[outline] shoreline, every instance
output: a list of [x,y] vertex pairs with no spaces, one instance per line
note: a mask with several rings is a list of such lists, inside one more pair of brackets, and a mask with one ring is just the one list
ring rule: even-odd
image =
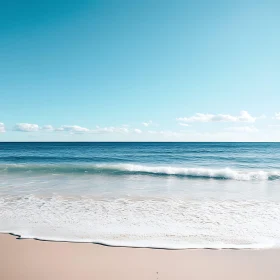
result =
[[148,246],[126,245],[116,245],[104,242],[86,241],[61,240],[49,239],[45,238],[33,237],[23,237],[19,234],[18,234],[11,232],[1,232],[0,230],[0,236],[3,235],[10,235],[14,237],[18,240],[32,240],[44,242],[50,242],[69,243],[86,244],[90,244],[108,247],[117,248],[122,248],[141,249],[164,250],[280,250],[280,246],[268,246],[264,247],[250,246],[244,247],[237,247],[237,245],[230,247],[231,246],[225,247],[209,247],[211,246],[203,247],[185,247],[179,248],[173,247],[164,247]]
[[280,249],[212,249],[184,249],[178,250],[160,249],[117,247],[87,243],[40,241],[36,239],[18,239],[16,235],[4,233],[0,235],[0,279],[11,280],[19,279],[23,280],[48,279],[56,280],[61,279],[102,279],[106,280],[113,279],[121,280],[130,279],[140,280],[145,279],[215,279],[219,280],[226,279],[252,279],[256,280],[267,279],[279,279],[280,273],[279,259],[280,255]]

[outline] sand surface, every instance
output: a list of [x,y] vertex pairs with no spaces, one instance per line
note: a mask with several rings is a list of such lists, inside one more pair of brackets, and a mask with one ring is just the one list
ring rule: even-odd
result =
[[86,243],[49,242],[45,241],[17,239],[13,236],[6,234],[0,234],[0,280],[14,279],[19,280],[43,280],[48,279],[52,280],[91,279],[111,279],[122,280],[129,279],[133,280],[148,279],[213,279],[217,280],[222,279],[256,279],[280,279],[280,249],[266,250],[167,250],[109,247]]

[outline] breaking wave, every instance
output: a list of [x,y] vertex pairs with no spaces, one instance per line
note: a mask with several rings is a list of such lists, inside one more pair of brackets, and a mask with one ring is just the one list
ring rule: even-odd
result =
[[143,175],[166,176],[177,176],[190,178],[235,180],[242,181],[255,181],[276,180],[280,179],[280,171],[272,170],[238,170],[230,168],[222,168],[218,169],[201,167],[185,167],[163,166],[151,166],[132,164],[107,164],[87,165],[83,164],[77,165],[72,164],[64,165],[57,165],[53,164],[45,165],[9,164],[0,166],[0,172],[5,173],[27,172],[32,173],[67,174],[77,174],[77,173],[109,175]]

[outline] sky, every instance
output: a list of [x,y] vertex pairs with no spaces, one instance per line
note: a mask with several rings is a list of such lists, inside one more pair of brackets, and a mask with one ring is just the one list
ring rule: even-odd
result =
[[75,1],[71,0],[25,1],[18,0],[0,1],[0,141],[280,141],[280,1],[276,0],[210,0],[169,0],[126,0]]

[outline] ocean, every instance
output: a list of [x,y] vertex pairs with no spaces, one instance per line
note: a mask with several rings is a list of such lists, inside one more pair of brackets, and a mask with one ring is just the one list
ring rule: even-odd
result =
[[195,248],[263,248],[280,247],[280,143],[86,143],[63,143],[0,143],[0,232],[12,233],[24,238],[36,238],[46,240],[101,243],[112,246],[147,247],[172,249]]

